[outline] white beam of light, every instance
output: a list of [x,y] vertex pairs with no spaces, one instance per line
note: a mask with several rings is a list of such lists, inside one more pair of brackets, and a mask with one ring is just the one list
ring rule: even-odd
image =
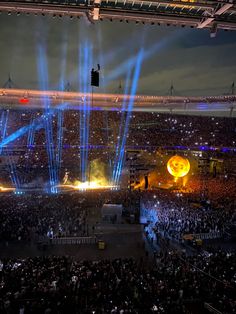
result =
[[[162,39],[153,45],[148,49],[145,49],[143,55],[143,61],[150,59],[153,55],[159,52],[170,45],[173,41],[177,40],[181,35],[182,37],[185,33],[186,35],[186,30],[178,30],[174,32],[170,35],[170,36],[162,38]],[[109,84],[110,81],[117,79],[126,72],[129,67],[134,67],[136,62],[136,56],[133,56],[126,60],[118,66],[118,67],[111,71],[109,75],[108,74],[105,80],[104,81],[104,85]]]
[[[125,147],[128,133],[129,129],[129,124],[132,113],[134,98],[130,97],[128,104],[126,120],[125,121],[124,132],[122,138],[122,142],[119,151],[119,158],[118,162],[116,166],[114,177],[114,184],[118,186],[120,179],[123,167],[125,152]],[[132,96],[136,95],[141,69],[142,64],[144,55],[144,52],[143,48],[141,48],[136,59],[136,61],[133,78],[132,82],[131,91],[130,95]]]
[[[57,188],[54,188],[58,185],[58,181],[56,168],[56,161],[55,156],[53,136],[52,121],[52,110],[50,107],[50,101],[47,97],[43,97],[44,109],[45,114],[45,118],[44,122],[46,134],[46,146],[47,150],[49,167],[50,185],[50,189],[52,193],[57,193]],[[45,43],[38,43],[37,48],[38,46],[38,74],[40,78],[40,82],[42,82],[42,86],[40,87],[44,90],[48,90],[48,72],[47,57]]]

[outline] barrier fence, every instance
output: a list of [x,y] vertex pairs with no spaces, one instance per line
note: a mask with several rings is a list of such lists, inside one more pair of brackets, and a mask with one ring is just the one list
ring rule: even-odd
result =
[[220,238],[222,237],[222,233],[220,232],[209,232],[211,233],[206,233],[190,234],[184,234],[183,237],[184,240],[194,240],[198,239],[202,240],[215,239]]
[[96,244],[97,242],[97,238],[95,237],[63,237],[59,238],[59,237],[57,238],[52,238],[50,241],[51,244],[78,244],[76,245],[83,244]]

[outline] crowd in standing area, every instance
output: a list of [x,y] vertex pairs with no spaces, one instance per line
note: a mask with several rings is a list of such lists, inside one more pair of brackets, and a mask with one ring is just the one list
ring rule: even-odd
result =
[[171,237],[181,240],[185,234],[214,233],[218,233],[220,238],[227,234],[227,229],[236,224],[236,207],[234,199],[217,202],[206,202],[202,203],[198,200],[191,201],[188,194],[181,194],[170,191],[163,192],[163,191],[144,192],[141,202],[141,215],[147,222],[147,230],[150,234],[154,233],[162,232]]
[[89,221],[90,211],[96,211],[99,213],[104,203],[124,203],[129,202],[129,197],[127,191],[97,191],[87,192],[68,192],[61,194],[43,194],[31,193],[23,195],[5,194],[0,194],[0,242],[23,241],[23,242],[38,241],[45,239],[57,237],[75,237],[91,235],[91,226]]
[[8,196],[1,195],[0,210],[0,241],[24,241],[28,242],[34,239],[58,237],[69,236],[78,236],[87,235],[87,210],[84,204],[79,202],[79,197],[65,194],[66,195],[45,195],[41,196],[37,195],[17,196],[8,195]]

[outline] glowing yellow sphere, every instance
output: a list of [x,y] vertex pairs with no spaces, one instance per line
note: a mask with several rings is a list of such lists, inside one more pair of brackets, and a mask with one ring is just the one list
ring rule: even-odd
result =
[[188,173],[190,169],[190,164],[188,159],[177,155],[175,155],[168,160],[167,165],[168,172],[173,176],[177,178],[179,177],[183,177],[188,174]]

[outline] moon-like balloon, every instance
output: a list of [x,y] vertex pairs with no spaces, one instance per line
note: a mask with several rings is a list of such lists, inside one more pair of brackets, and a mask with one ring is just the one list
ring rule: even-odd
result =
[[190,169],[190,164],[188,159],[177,155],[175,155],[168,160],[167,165],[168,172],[173,176],[177,178],[182,177],[183,177],[188,174],[188,173]]

